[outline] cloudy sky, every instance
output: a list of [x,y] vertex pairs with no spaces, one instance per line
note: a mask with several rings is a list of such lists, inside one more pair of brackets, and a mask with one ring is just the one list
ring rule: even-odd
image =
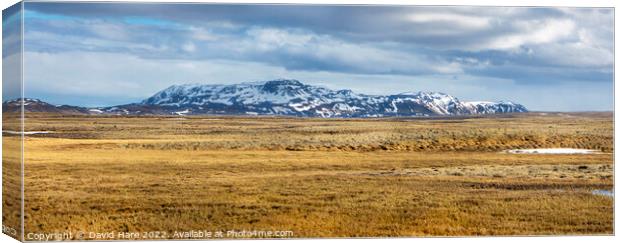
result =
[[506,100],[522,103],[531,110],[558,111],[613,110],[613,9],[591,8],[443,7],[361,6],[164,4],[82,3],[33,3],[25,3],[25,67],[26,96],[40,98],[55,103],[93,106],[122,104],[139,101],[173,84],[190,83],[234,83],[282,78],[290,78],[335,89],[347,88],[365,94],[389,94],[410,91],[437,91],[451,94],[463,100]]

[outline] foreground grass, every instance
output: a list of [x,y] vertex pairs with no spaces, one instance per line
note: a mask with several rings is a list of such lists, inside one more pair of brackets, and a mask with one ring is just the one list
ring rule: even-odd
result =
[[18,238],[21,236],[21,154],[21,141],[11,138],[3,137],[2,170],[2,225],[8,228],[3,232],[11,237]]
[[33,117],[26,123],[29,130],[55,133],[29,136],[26,141],[25,202],[26,232],[89,231],[97,232],[118,231],[123,232],[165,230],[292,230],[295,237],[317,237],[457,235],[486,235],[613,234],[613,200],[609,197],[593,195],[592,190],[613,188],[613,155],[609,153],[582,155],[523,155],[500,153],[505,148],[569,146],[613,151],[612,116],[588,115],[571,117],[555,115],[450,120],[355,120],[224,118],[153,118]]

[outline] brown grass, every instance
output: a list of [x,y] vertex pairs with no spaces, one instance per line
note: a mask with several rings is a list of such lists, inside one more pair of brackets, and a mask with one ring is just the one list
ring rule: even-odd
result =
[[3,226],[9,227],[3,232],[12,237],[17,238],[21,235],[21,164],[21,141],[3,137],[2,170],[2,198],[3,200],[2,215]]
[[26,232],[90,231],[97,232],[123,232],[165,230],[292,230],[295,237],[408,236],[613,234],[613,202],[611,198],[591,194],[593,189],[609,189],[613,187],[613,155],[609,153],[584,155],[530,155],[501,153],[505,148],[572,147],[613,151],[612,115],[570,114],[550,114],[484,118],[438,119],[310,119],[202,117],[67,117],[31,116],[26,122],[27,130],[55,132],[26,136],[25,194]]

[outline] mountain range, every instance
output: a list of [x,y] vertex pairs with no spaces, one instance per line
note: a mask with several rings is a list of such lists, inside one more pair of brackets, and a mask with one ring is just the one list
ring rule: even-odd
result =
[[[91,108],[65,105],[53,105],[37,99],[28,98],[24,99],[25,112],[48,112],[68,114],[139,115],[276,115],[306,117],[381,117],[404,116],[431,116],[464,115],[528,112],[524,106],[512,102],[462,101],[452,95],[436,92],[420,92],[389,95],[369,95],[357,93],[350,90],[332,90],[327,88],[305,84],[297,80],[280,79],[262,82],[252,82],[227,85],[188,84],[171,86],[138,103],[106,107]],[[4,112],[19,111],[20,100],[3,101]]]

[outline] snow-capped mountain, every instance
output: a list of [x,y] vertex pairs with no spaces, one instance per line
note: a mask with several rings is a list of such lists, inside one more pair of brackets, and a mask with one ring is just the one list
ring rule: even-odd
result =
[[321,87],[304,84],[296,80],[279,79],[271,81],[235,84],[231,85],[212,85],[196,84],[174,85],[157,93],[151,97],[144,100],[140,105],[162,107],[173,114],[236,114],[265,115],[286,115],[310,117],[369,117],[402,116],[459,115],[476,114],[487,114],[517,112],[527,112],[526,108],[521,105],[509,102],[461,102],[455,97],[443,93],[431,92],[404,93],[384,96],[359,94],[348,90],[333,90]]
[[[212,114],[223,115],[281,115],[307,117],[373,117],[462,115],[528,112],[524,106],[510,102],[463,102],[455,97],[446,94],[435,92],[402,93],[393,95],[368,95],[356,93],[350,90],[333,90],[322,87],[304,84],[296,80],[279,79],[270,81],[222,85],[188,84],[171,86],[138,103],[106,107],[88,108],[62,105],[60,106],[52,105],[36,99],[24,99],[24,107],[27,112],[51,112],[76,114],[107,115],[204,115]],[[20,109],[20,100],[3,102],[3,111],[14,111]]]

